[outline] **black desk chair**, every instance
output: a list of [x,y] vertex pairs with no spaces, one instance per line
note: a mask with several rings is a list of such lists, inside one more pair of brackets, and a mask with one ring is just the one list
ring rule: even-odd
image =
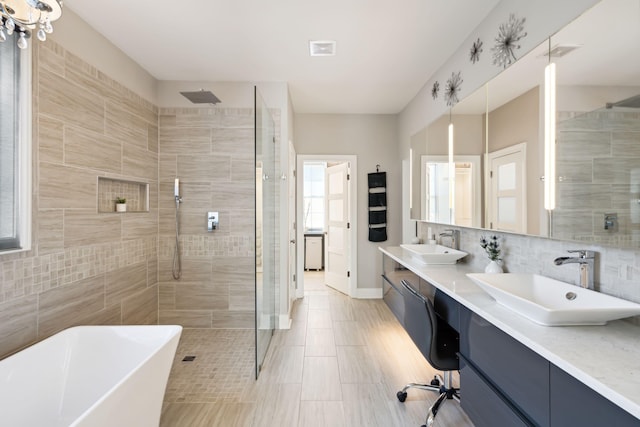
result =
[[405,402],[408,388],[416,388],[441,393],[435,403],[430,407],[426,422],[422,427],[431,426],[440,407],[446,399],[455,399],[459,402],[459,389],[452,387],[452,371],[459,370],[459,361],[457,355],[459,348],[459,334],[445,321],[438,316],[431,301],[423,296],[412,287],[406,280],[402,280],[402,293],[405,305],[404,326],[409,335],[432,367],[444,372],[444,379],[437,374],[430,384],[422,384],[410,383],[396,394],[400,402]]

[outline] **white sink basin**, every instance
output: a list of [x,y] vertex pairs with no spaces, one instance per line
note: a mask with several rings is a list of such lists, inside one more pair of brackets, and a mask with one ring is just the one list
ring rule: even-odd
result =
[[640,314],[640,304],[638,304],[539,275],[510,273],[500,274],[470,273],[466,275],[494,298],[497,302],[539,324],[547,326],[588,325],[604,325],[608,321],[632,316]]
[[435,244],[436,245],[428,244],[402,244],[399,246],[408,251],[411,255],[415,259],[425,264],[455,264],[460,259],[466,256],[467,253],[444,246]]

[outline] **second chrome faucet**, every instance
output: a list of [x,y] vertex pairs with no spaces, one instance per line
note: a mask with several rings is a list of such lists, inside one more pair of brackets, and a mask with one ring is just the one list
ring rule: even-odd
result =
[[594,276],[595,258],[595,252],[588,250],[569,250],[568,253],[577,253],[578,255],[574,257],[559,257],[554,260],[554,265],[562,265],[572,263],[576,263],[580,265],[580,286],[591,290],[595,290]]
[[444,232],[439,234],[440,237],[449,237],[451,240],[451,246],[450,246],[452,249],[459,250],[460,231],[459,230],[451,229],[445,229]]

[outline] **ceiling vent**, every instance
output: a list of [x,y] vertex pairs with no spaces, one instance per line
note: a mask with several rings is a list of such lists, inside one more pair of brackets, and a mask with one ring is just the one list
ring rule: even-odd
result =
[[317,40],[315,41],[310,41],[309,46],[310,52],[310,56],[335,56],[336,48],[336,42],[329,40]]
[[563,44],[565,45],[557,45],[553,47],[549,50],[545,51],[540,57],[548,58],[549,56],[552,58],[560,58],[577,49],[583,46],[581,45]]

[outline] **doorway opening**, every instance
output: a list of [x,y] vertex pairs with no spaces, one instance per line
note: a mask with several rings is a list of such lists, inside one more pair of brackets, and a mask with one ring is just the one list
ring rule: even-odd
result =
[[318,290],[328,286],[351,297],[355,296],[357,279],[356,262],[357,258],[356,223],[356,156],[348,155],[297,155],[297,162],[297,229],[297,241],[302,243],[297,246],[297,265],[296,298],[303,298],[307,283],[309,289]]

